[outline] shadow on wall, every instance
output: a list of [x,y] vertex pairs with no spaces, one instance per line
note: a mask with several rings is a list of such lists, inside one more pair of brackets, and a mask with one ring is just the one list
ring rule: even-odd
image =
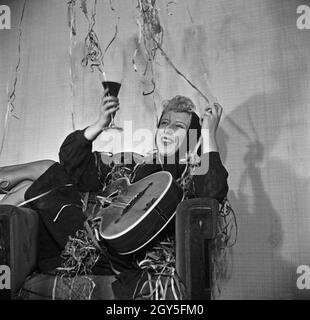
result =
[[[293,186],[299,186],[300,190],[307,190],[309,183],[306,179],[301,179],[290,169],[290,165],[276,160],[264,163],[264,169],[260,166],[262,162],[273,149],[281,132],[281,125],[270,128],[262,126],[257,129],[258,123],[253,123],[251,114],[258,116],[260,112],[269,112],[277,116],[280,124],[285,111],[281,106],[287,96],[298,97],[296,90],[299,84],[295,86],[283,86],[282,90],[269,94],[256,95],[239,106],[225,118],[224,122],[234,129],[228,134],[223,129],[219,130],[219,142],[222,147],[221,154],[224,161],[235,130],[244,137],[236,145],[246,142],[246,151],[240,160],[240,170],[244,170],[240,174],[240,182],[238,186],[231,189],[228,196],[236,213],[239,228],[238,257],[238,264],[231,265],[237,281],[242,298],[259,299],[304,299],[309,298],[310,293],[298,291],[296,287],[297,276],[296,271],[297,266],[283,259],[280,252],[283,242],[283,228],[281,224],[281,214],[290,215],[290,212],[279,213],[274,207],[271,200],[272,195],[266,192],[262,175],[262,170],[275,173],[273,183],[277,184],[284,179]],[[262,143],[259,132],[267,132],[273,133]],[[285,78],[279,71],[278,76],[279,84]],[[306,235],[299,237],[308,242],[310,237]],[[301,194],[297,202],[301,203],[305,195]],[[245,146],[240,145],[239,155]],[[294,81],[299,72],[295,73]],[[300,228],[299,232],[307,231]],[[285,92],[289,87],[291,92]],[[300,101],[294,103],[301,105]],[[278,189],[275,184],[274,190]]]
[[[231,159],[236,159],[235,163],[241,163],[229,173],[240,177],[240,182],[238,186],[230,186],[229,198],[237,216],[239,231],[239,238],[233,254],[227,262],[233,270],[226,273],[226,298],[247,299],[310,299],[310,290],[301,291],[297,289],[296,284],[297,277],[296,270],[299,259],[307,254],[301,250],[307,250],[305,243],[309,242],[309,229],[305,221],[309,221],[309,214],[305,212],[294,212],[294,222],[292,211],[303,207],[299,205],[305,202],[306,192],[309,185],[309,181],[298,176],[291,168],[290,163],[271,158],[271,153],[275,148],[285,124],[286,118],[293,118],[288,129],[294,134],[293,128],[298,125],[294,116],[298,115],[302,118],[306,109],[305,100],[308,64],[307,64],[305,35],[297,32],[294,26],[296,19],[296,3],[276,1],[269,4],[272,13],[276,20],[276,37],[273,44],[275,59],[268,60],[270,67],[265,69],[270,78],[262,79],[268,90],[268,82],[276,84],[278,89],[270,93],[264,92],[253,96],[238,106],[228,115],[223,120],[223,124],[218,133],[221,155],[224,163],[232,162],[227,158],[227,149]],[[297,247],[298,252],[288,253],[295,256],[293,263],[287,260],[280,254],[283,247],[284,233],[281,217],[285,217],[287,221],[292,221],[292,225],[285,225],[285,230],[295,231],[296,235],[288,235],[297,242],[290,240],[289,245]],[[292,197],[292,202],[285,212],[280,212],[273,204],[276,196],[277,200],[288,197]],[[293,187],[298,187],[289,194],[275,193],[285,189],[279,184],[284,182]],[[269,183],[273,190],[272,194],[267,192],[265,183]],[[266,173],[271,175],[265,182]],[[228,133],[222,128],[231,128]],[[294,223],[298,224],[297,228],[293,228]],[[309,264],[308,260],[302,263]]]

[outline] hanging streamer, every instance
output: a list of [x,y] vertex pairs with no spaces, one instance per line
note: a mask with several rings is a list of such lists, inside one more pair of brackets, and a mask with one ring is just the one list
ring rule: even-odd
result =
[[[143,92],[143,95],[155,94],[154,93],[156,89],[156,84],[154,78],[154,69],[156,54],[158,50],[159,50],[166,61],[180,77],[181,77],[194,89],[201,95],[208,104],[210,103],[209,98],[190,80],[177,68],[162,47],[163,42],[164,30],[160,23],[159,15],[159,11],[156,5],[156,0],[138,0],[137,8],[139,12],[139,16],[136,22],[139,28],[139,38],[138,45],[134,52],[132,60],[134,70],[137,71],[137,66],[135,61],[138,50],[142,43],[143,44],[147,59],[144,74],[145,76],[150,65],[151,70],[151,82],[153,86],[152,90],[147,93]],[[171,1],[167,3],[167,7],[171,4],[176,2]],[[156,109],[155,108],[156,117],[158,121]]]
[[88,31],[84,41],[84,56],[81,62],[82,66],[85,67],[89,65],[93,73],[95,66],[102,74],[103,59],[102,61],[103,55],[99,42],[99,38],[94,30],[94,28],[96,21],[96,14],[97,0],[94,1],[94,3],[91,14],[91,16],[89,19],[87,8],[87,4],[85,0],[82,3],[81,8],[89,24]]
[[68,22],[70,30],[70,35],[69,56],[69,77],[70,81],[71,101],[72,99],[71,108],[71,118],[72,128],[74,132],[76,128],[75,123],[75,89],[73,76],[72,65],[73,64],[72,51],[76,44],[75,35],[76,37],[76,12],[75,10],[76,0],[72,0],[68,2]]
[[15,68],[13,85],[11,91],[9,88],[9,79],[7,83],[6,91],[8,98],[7,108],[6,111],[4,123],[4,130],[1,142],[0,153],[1,156],[3,149],[8,130],[9,120],[10,116],[15,117],[13,118],[20,119],[13,113],[15,109],[14,103],[16,96],[16,87],[18,79],[18,75],[21,59],[21,50],[22,28],[22,24],[27,0],[25,0],[23,6],[20,20],[19,25],[18,46],[18,50],[17,54],[18,56],[17,63]]
[[154,37],[161,44],[163,40],[163,29],[161,26],[158,11],[157,5],[155,0],[138,0],[137,11],[138,9],[138,17],[136,18],[136,22],[138,26],[139,31],[139,35],[138,44],[134,52],[132,59],[133,67],[136,72],[138,71],[136,60],[136,56],[138,52],[139,48],[143,44],[144,49],[147,61],[145,67],[143,74],[145,76],[150,68],[152,89],[148,92],[143,92],[143,96],[152,95],[153,97],[153,104],[157,123],[158,121],[158,116],[156,104],[154,95],[156,90],[155,73],[155,59],[157,51],[157,46],[153,39]]
[[76,34],[76,15],[75,10],[76,0],[71,0],[68,2],[68,6],[67,15],[68,25],[72,34],[75,36]]
[[[147,61],[143,75],[145,75],[147,71],[150,64],[152,65],[155,59],[156,54],[157,50],[157,46],[153,39],[156,39],[157,42],[162,43],[163,37],[163,29],[160,23],[159,15],[155,0],[138,0],[138,4],[137,7],[139,15],[136,22],[139,28],[139,39],[138,46],[141,46],[142,42],[145,50]],[[133,60],[134,69],[137,70],[135,59],[138,49],[137,47],[134,53]]]
[[[108,44],[104,51],[102,51],[99,40],[98,36],[95,31],[94,28],[96,21],[96,14],[97,0],[95,0],[92,10],[91,17],[89,17],[87,7],[87,0],[81,0],[81,8],[89,24],[88,32],[85,38],[84,43],[84,56],[81,62],[83,67],[90,66],[92,73],[95,67],[105,78],[104,67],[103,69],[104,64],[103,60],[105,55],[112,44],[115,40],[118,34],[118,24],[119,16],[117,20],[115,27],[115,31],[113,36],[111,40]],[[111,11],[116,11],[113,5],[112,0],[109,1]]]
[[[117,36],[118,32],[118,23],[116,23],[115,28],[115,32],[111,40],[105,49],[103,55],[102,59],[103,59],[108,50],[112,44],[115,40]],[[113,10],[115,10],[114,8]],[[119,17],[118,18],[119,20]]]
[[[202,92],[189,78],[177,68],[165,51],[162,46],[163,42],[163,36],[164,30],[160,23],[159,12],[156,6],[156,0],[138,0],[139,17],[136,22],[138,26],[139,30],[139,39],[137,48],[136,48],[132,59],[134,70],[137,71],[137,66],[135,60],[138,51],[138,47],[143,43],[148,59],[146,70],[150,61],[154,63],[156,52],[159,50],[166,61],[180,77],[181,77],[195,90],[201,95],[208,104],[210,103],[210,100],[214,100],[208,85],[206,89],[207,95]],[[167,7],[173,3],[176,1],[171,1],[167,3]],[[155,89],[153,87],[152,93]]]
[[[118,34],[118,23],[120,18],[118,15],[115,26],[115,30],[114,34],[112,38],[106,47],[103,53],[102,60],[102,62],[107,52],[113,43],[116,39]],[[110,7],[111,11],[115,11],[115,9],[113,5],[112,0],[110,0]],[[105,80],[106,82],[106,75],[104,71],[103,73],[103,77]]]
[[165,58],[169,65],[173,68],[176,73],[180,76],[194,89],[204,98],[207,103],[208,104],[209,104],[209,100],[205,94],[190,80],[177,68],[168,56],[159,43],[154,40],[157,44],[158,48],[161,52],[162,54]]

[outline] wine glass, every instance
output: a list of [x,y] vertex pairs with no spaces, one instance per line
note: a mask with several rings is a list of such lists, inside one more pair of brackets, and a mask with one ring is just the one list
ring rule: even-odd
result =
[[[108,81],[106,76],[103,72],[100,78],[102,85],[104,88],[105,89],[109,89],[107,95],[111,95],[112,96],[117,97],[120,89],[121,87],[121,83],[117,81]],[[115,125],[114,118],[115,114],[112,114],[111,117],[111,121],[109,126],[104,129],[105,130],[112,130],[112,129],[121,131],[124,129]]]

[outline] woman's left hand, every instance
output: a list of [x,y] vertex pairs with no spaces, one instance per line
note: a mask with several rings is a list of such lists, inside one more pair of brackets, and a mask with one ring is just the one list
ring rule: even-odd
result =
[[202,116],[202,129],[208,129],[210,134],[214,134],[214,136],[215,136],[222,113],[223,109],[221,105],[218,103],[214,103],[213,105],[209,105],[206,107]]

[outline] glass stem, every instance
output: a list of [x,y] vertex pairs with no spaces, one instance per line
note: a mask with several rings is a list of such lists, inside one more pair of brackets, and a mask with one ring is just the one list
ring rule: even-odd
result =
[[114,119],[114,115],[111,115],[111,120],[110,127],[115,127]]

